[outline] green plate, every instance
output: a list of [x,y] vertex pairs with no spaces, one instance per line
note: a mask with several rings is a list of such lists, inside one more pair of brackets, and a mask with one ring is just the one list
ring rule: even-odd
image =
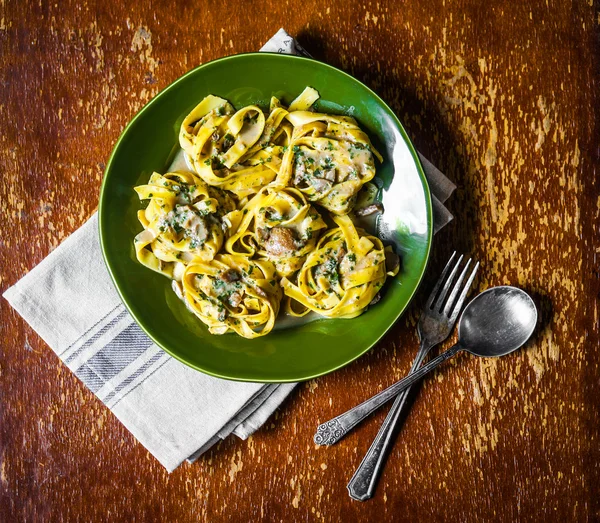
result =
[[[419,159],[400,122],[387,105],[369,88],[340,70],[310,59],[282,54],[251,53],[226,57],[197,67],[163,90],[138,113],[121,135],[107,165],[100,194],[99,217],[100,238],[106,264],[121,298],[140,327],[163,349],[184,363],[207,374],[235,380],[266,382],[290,382],[308,379],[331,372],[351,362],[373,347],[405,310],[421,281],[428,259],[432,235],[432,217],[430,193]],[[174,296],[168,279],[142,266],[135,258],[133,238],[142,229],[135,215],[142,206],[133,189],[135,185],[146,181],[153,171],[165,172],[178,146],[178,131],[183,118],[204,96],[212,94],[226,98],[237,108],[250,104],[267,105],[273,94],[288,103],[308,85],[316,88],[322,96],[317,108],[324,111],[353,115],[386,159],[377,172],[381,181],[386,222],[381,224],[381,234],[399,247],[402,261],[400,274],[386,283],[382,301],[356,319],[319,320],[298,327],[276,330],[264,337],[249,341],[234,334],[211,336],[205,326]]]

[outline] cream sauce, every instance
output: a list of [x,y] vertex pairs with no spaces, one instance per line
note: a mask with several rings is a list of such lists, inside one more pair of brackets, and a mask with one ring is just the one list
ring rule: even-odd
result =
[[353,179],[357,179],[374,170],[374,164],[372,155],[370,151],[366,149],[360,149],[352,147],[352,144],[331,140],[332,149],[320,150],[303,147],[302,154],[299,158],[303,161],[304,170],[312,176],[326,179],[332,182],[341,182],[348,178]]
[[179,148],[167,170],[167,172],[194,172],[191,166],[188,162],[187,158],[183,149]]

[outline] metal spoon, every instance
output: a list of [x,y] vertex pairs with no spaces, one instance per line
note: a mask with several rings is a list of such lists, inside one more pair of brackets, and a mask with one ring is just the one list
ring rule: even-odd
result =
[[[458,343],[419,369],[378,394],[378,396],[395,396],[403,390],[409,387],[439,365],[463,350],[479,357],[497,357],[509,354],[524,345],[531,336],[537,323],[537,310],[533,301],[527,293],[517,288],[509,286],[499,286],[487,290],[481,293],[468,304],[462,314],[458,328]],[[363,501],[371,497],[383,462],[379,457],[381,446],[374,446],[369,450],[348,485],[350,496],[355,499]]]

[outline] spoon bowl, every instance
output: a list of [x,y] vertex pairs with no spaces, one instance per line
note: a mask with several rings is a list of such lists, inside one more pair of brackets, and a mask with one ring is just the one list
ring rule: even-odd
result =
[[531,336],[537,323],[537,309],[531,297],[525,292],[520,289],[510,286],[497,286],[489,289],[481,293],[468,304],[463,313],[459,323],[459,344],[461,348],[475,355],[483,357],[499,357],[510,353],[524,345]]

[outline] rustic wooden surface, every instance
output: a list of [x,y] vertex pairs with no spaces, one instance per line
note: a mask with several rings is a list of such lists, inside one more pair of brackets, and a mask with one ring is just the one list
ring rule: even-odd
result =
[[398,113],[417,146],[460,187],[449,204],[457,219],[435,239],[431,274],[435,274],[454,246],[481,259],[480,290],[495,284],[516,284],[533,292],[542,308],[542,326],[527,349],[496,362],[462,358],[426,381],[396,443],[374,499],[366,503],[350,501],[345,486],[385,416],[381,411],[335,448],[316,448],[311,441],[315,426],[404,375],[416,351],[415,324],[422,296],[379,347],[344,370],[300,386],[264,428],[247,441],[230,438],[196,462],[169,475],[65,367],[18,315],[2,300],[0,367],[0,521],[156,521],[435,521],[586,521],[600,518],[600,390],[598,321],[599,243],[599,18],[596,1],[550,2],[447,0],[366,3],[304,2],[149,2],[0,0],[0,213],[0,288],[11,286],[90,216],[96,206],[104,164],[123,126],[155,94],[193,66],[224,55],[256,50],[283,24],[316,57],[348,71],[375,89]]

